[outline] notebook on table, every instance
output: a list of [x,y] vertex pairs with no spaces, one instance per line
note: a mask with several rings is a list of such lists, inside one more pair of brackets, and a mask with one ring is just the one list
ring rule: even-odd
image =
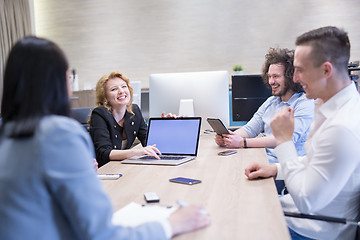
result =
[[189,161],[195,159],[197,155],[201,123],[201,117],[185,117],[183,118],[150,118],[148,127],[146,145],[151,145],[155,144],[162,154],[158,156],[162,159],[159,160],[154,157],[145,155],[124,160],[121,163],[128,164],[138,164],[161,165],[179,165]]

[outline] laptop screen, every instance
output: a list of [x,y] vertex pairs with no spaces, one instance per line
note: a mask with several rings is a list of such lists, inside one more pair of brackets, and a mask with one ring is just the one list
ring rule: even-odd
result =
[[190,118],[150,118],[149,122],[147,140],[147,145],[151,145],[156,144],[156,147],[160,150],[162,154],[185,155],[189,155],[196,156],[197,154],[198,145],[200,130],[201,121],[201,117],[194,117]]

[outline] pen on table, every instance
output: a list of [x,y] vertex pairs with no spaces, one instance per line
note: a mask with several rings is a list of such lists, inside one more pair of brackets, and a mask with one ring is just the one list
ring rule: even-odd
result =
[[[188,203],[184,201],[181,200],[177,200],[177,204],[182,207],[184,207],[188,206]],[[203,209],[199,209],[200,213],[207,216],[208,215],[210,215]]]
[[172,206],[170,205],[166,205],[158,204],[154,205],[152,202],[151,204],[143,204],[140,206],[144,207],[151,206],[149,207],[157,206],[167,208],[172,208]]

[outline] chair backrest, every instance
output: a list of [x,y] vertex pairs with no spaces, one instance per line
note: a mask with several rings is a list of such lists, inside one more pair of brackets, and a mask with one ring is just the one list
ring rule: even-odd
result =
[[79,108],[72,108],[71,111],[71,117],[76,120],[80,122],[86,129],[87,130],[89,130],[89,124],[87,123],[92,110],[92,108],[86,107],[83,107]]
[[[348,235],[349,231],[352,231],[354,234],[355,240],[360,240],[360,222],[357,222],[357,220],[350,220],[342,218],[332,217],[320,215],[315,215],[299,213],[291,212],[284,211],[284,215],[287,217],[302,218],[315,220],[319,221],[332,222],[332,223],[345,224],[347,225],[347,229],[344,233],[346,234],[344,235]],[[345,239],[344,236],[338,236],[340,240],[341,239]]]

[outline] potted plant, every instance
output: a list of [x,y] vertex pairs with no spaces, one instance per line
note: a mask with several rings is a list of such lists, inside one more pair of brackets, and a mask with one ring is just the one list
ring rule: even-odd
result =
[[234,70],[235,74],[239,75],[243,74],[243,67],[240,65],[234,65],[233,68],[233,72]]

